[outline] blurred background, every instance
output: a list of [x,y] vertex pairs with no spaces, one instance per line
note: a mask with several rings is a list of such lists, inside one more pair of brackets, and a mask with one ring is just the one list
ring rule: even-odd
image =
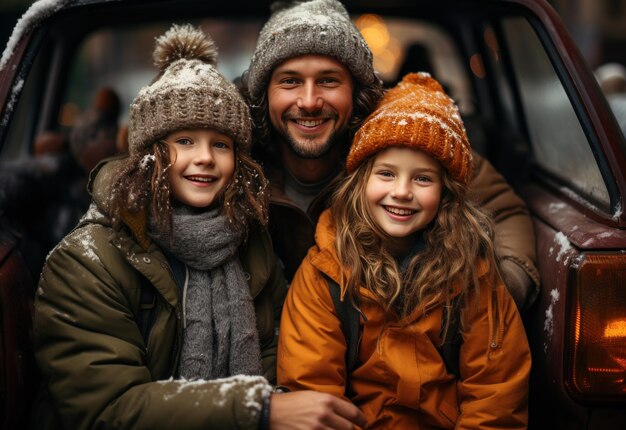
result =
[[550,2],[558,13],[592,69],[608,62],[614,62],[626,64],[626,0],[554,0]]
[[[581,50],[590,67],[594,69],[607,62],[616,62],[626,65],[626,0],[550,0],[549,2],[559,14],[568,30]],[[4,48],[14,26],[21,15],[34,2],[31,0],[0,0],[0,47]]]

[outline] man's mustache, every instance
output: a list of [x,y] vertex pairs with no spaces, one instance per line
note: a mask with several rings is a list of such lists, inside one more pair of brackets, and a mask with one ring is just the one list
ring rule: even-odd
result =
[[300,109],[294,109],[287,111],[283,113],[282,118],[284,121],[289,120],[294,120],[306,118],[325,119],[338,119],[338,113],[334,109],[328,108],[324,108],[312,111]]

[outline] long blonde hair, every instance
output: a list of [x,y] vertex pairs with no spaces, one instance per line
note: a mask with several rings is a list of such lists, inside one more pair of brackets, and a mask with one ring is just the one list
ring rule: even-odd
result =
[[[443,170],[443,188],[439,209],[434,219],[423,231],[424,249],[413,255],[405,272],[401,273],[399,265],[385,245],[389,237],[376,223],[369,212],[365,198],[365,190],[376,156],[372,156],[361,164],[352,174],[348,175],[334,194],[331,205],[333,216],[337,231],[335,244],[341,264],[348,269],[349,276],[340,281],[342,292],[354,298],[359,296],[359,288],[364,287],[371,291],[379,305],[383,307],[387,315],[395,315],[400,320],[408,316],[419,306],[424,307],[439,301],[450,307],[453,296],[453,286],[461,282],[462,287],[461,297],[466,298],[469,291],[478,290],[479,284],[476,265],[478,256],[488,261],[490,270],[487,276],[495,277],[497,272],[493,241],[493,224],[489,217],[465,198],[466,187],[451,178],[447,171]],[[449,312],[444,331],[445,336],[453,312]]]

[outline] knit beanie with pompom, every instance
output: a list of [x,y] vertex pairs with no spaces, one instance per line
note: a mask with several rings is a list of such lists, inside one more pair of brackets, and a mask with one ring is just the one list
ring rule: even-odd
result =
[[472,157],[470,145],[458,108],[452,99],[446,95],[440,84],[427,73],[410,73],[405,76],[397,86],[389,90],[381,100],[374,112],[367,117],[355,136],[346,161],[347,173],[353,173],[364,160],[391,146],[403,146],[424,151],[439,161],[448,171],[453,179],[467,186],[472,178]]
[[163,138],[171,132],[182,129],[201,128],[212,128],[232,137],[236,143],[238,150],[249,152],[251,143],[251,120],[248,107],[234,84],[230,82],[216,69],[217,59],[217,49],[212,39],[200,30],[188,25],[174,25],[163,35],[156,39],[156,46],[153,56],[155,65],[159,70],[159,74],[151,84],[142,88],[130,107],[128,132],[129,150],[131,154]]
[[261,30],[246,76],[247,88],[253,101],[257,102],[265,91],[271,74],[275,67],[286,60],[303,55],[322,55],[334,57],[347,67],[356,80],[365,85],[373,83],[377,78],[374,73],[372,53],[364,39],[351,20],[344,6],[338,0],[320,0],[304,1],[276,1],[271,5],[272,15]]

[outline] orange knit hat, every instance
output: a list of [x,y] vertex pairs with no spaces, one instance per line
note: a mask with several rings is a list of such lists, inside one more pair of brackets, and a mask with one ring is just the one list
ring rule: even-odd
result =
[[441,162],[455,180],[468,185],[472,176],[472,158],[470,145],[457,107],[453,100],[446,95],[440,84],[426,73],[408,73],[397,86],[389,90],[381,100],[374,112],[367,117],[355,136],[346,161],[346,168],[349,174],[355,171],[364,160],[382,150],[392,146],[403,146],[423,150]]

